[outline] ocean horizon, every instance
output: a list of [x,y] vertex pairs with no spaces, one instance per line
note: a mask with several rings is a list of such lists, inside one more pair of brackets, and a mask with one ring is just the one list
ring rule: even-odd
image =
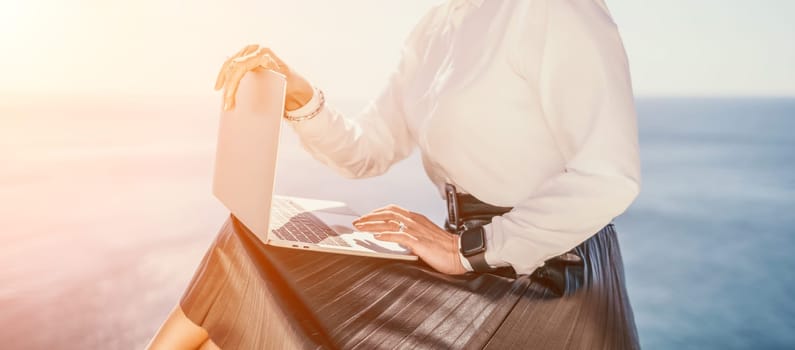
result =
[[[102,97],[32,96],[0,99],[0,237],[0,334],[10,349],[44,349],[69,340],[77,348],[96,348],[102,344],[116,344],[118,348],[143,347],[181,294],[228,213],[211,195],[210,188],[220,102],[218,96],[159,98],[139,96]],[[627,286],[643,349],[795,349],[795,303],[790,296],[795,284],[795,256],[789,252],[795,243],[795,97],[645,97],[637,99],[642,169],[641,194],[625,214],[615,220],[624,261]],[[345,179],[307,154],[290,128],[284,124],[275,190],[278,194],[345,201],[360,214],[391,203],[422,213],[439,224],[444,222],[445,204],[422,169],[418,149],[382,176],[357,180]],[[360,111],[367,99],[329,99],[329,103],[348,114]],[[62,326],[62,316],[81,314],[81,321]],[[45,331],[38,335],[29,333],[41,326]]]

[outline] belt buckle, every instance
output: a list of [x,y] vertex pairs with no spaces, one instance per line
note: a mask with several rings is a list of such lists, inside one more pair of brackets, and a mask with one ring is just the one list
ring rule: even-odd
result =
[[460,233],[459,220],[459,205],[455,186],[449,183],[445,183],[445,191],[447,203],[448,216],[447,218],[449,227],[453,228],[456,233]]

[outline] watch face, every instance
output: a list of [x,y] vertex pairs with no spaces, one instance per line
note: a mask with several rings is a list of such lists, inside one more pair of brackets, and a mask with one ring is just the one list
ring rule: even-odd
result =
[[485,247],[484,236],[481,226],[473,229],[468,230],[462,233],[461,240],[461,247],[463,255],[468,256],[480,253],[485,251]]

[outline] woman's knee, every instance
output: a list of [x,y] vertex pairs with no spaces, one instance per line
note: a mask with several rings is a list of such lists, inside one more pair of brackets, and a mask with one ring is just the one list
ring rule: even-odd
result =
[[146,349],[158,350],[161,349],[195,349],[204,344],[208,339],[208,334],[206,330],[194,323],[186,316],[181,307],[178,304],[171,312],[166,320],[157,332]]

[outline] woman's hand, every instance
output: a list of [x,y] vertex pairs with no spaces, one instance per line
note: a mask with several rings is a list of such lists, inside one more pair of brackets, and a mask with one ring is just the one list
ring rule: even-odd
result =
[[245,74],[250,71],[256,71],[262,69],[269,69],[280,73],[286,76],[287,84],[286,88],[287,92],[285,106],[286,110],[295,110],[307,103],[312,98],[313,92],[311,84],[303,77],[292,69],[274,53],[271,49],[254,44],[245,47],[225,61],[218,75],[215,85],[215,90],[224,89],[224,110],[232,110],[235,105],[235,96],[240,82]]
[[[459,255],[458,236],[450,233],[436,225],[423,215],[409,211],[396,205],[390,205],[383,208],[377,209],[353,221],[354,226],[361,231],[374,232],[376,238],[381,240],[395,242],[407,247],[424,261],[439,272],[452,275],[463,274],[467,272],[461,262]],[[404,232],[398,232],[401,221],[405,226]]]

